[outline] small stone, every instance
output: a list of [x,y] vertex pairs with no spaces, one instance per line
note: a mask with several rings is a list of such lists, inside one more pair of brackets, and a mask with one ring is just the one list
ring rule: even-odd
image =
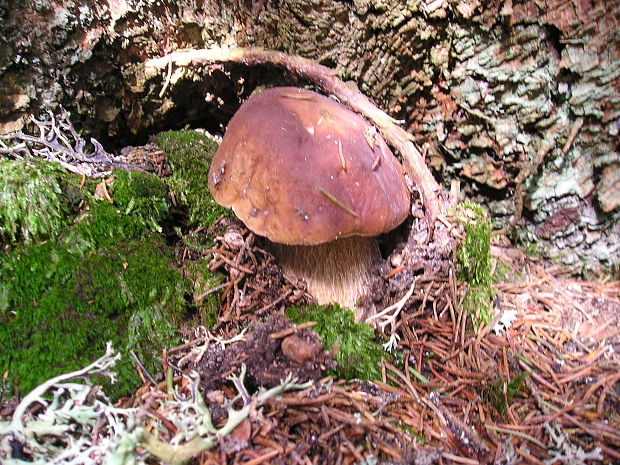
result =
[[312,359],[319,353],[322,348],[320,344],[310,342],[296,335],[292,335],[285,338],[282,342],[281,348],[284,355],[289,359],[299,364],[302,364]]
[[224,394],[223,391],[219,390],[212,390],[214,391],[209,391],[205,396],[208,401],[214,403],[219,404],[223,404],[226,399]]

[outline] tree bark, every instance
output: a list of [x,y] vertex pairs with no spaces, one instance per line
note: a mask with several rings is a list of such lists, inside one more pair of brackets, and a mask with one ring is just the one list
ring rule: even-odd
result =
[[256,2],[237,0],[83,1],[79,5],[68,0],[0,1],[0,133],[22,128],[29,115],[64,107],[71,112],[75,127],[101,140],[108,149],[145,140],[150,133],[190,124],[221,132],[237,106],[258,84],[286,84],[297,81],[285,72],[265,66],[221,65],[193,70],[175,68],[150,78],[143,67],[147,60],[183,48],[207,48],[211,46],[260,46],[299,55],[330,67],[342,78],[350,81],[391,116],[401,119],[446,187],[455,177],[462,181],[462,195],[484,203],[500,225],[516,224],[516,234],[565,262],[593,270],[620,264],[620,170],[618,134],[620,127],[620,3],[601,0],[489,0],[410,0],[263,0]]

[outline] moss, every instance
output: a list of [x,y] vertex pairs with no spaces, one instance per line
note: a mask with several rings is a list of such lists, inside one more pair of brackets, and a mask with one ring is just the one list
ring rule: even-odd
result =
[[526,378],[531,375],[530,371],[521,372],[521,373],[508,382],[504,388],[504,381],[498,379],[491,383],[483,393],[483,397],[501,414],[505,414],[509,406],[516,398],[521,397],[525,394],[523,384]]
[[113,205],[101,200],[94,200],[90,205],[77,219],[74,225],[66,230],[61,237],[61,241],[70,251],[85,254],[92,250],[109,248],[128,238],[140,238],[148,232],[140,219],[132,216],[122,215],[118,209]]
[[228,210],[218,205],[212,197],[207,187],[208,173],[213,156],[217,148],[217,143],[197,131],[185,129],[186,130],[164,132],[159,134],[156,139],[159,146],[165,152],[167,161],[173,171],[172,176],[167,180],[176,196],[188,210],[190,224],[197,226],[208,226],[212,224],[222,215],[230,214]]
[[192,282],[193,296],[195,316],[192,322],[192,326],[201,325],[207,328],[211,328],[217,321],[219,308],[221,307],[221,302],[222,290],[214,291],[212,290],[226,281],[224,277],[221,273],[210,271],[208,265],[211,258],[203,258],[188,265],[185,271]]
[[465,239],[456,253],[457,271],[457,278],[469,284],[469,288],[463,302],[463,306],[471,316],[475,327],[479,327],[483,323],[489,323],[493,317],[493,313],[491,304],[494,293],[492,286],[490,243],[492,230],[492,225],[487,215],[481,206],[470,202],[465,202],[456,207],[456,218],[463,226],[465,230]]
[[161,223],[169,216],[170,206],[167,196],[168,189],[161,179],[155,176],[144,173],[119,170],[115,170],[112,174],[113,181],[110,185],[109,190],[114,203],[92,197],[88,207],[76,220],[74,225],[63,233],[62,242],[72,251],[79,251],[84,253],[90,250],[110,247],[129,238],[140,238],[154,231],[161,232]]
[[397,422],[392,424],[404,431],[410,437],[415,439],[420,445],[425,445],[426,441],[422,433],[421,433],[407,424],[401,422]]
[[355,323],[353,311],[336,305],[328,306],[311,305],[289,308],[286,313],[290,320],[297,324],[309,321],[314,321],[318,323],[311,328],[318,333],[324,346],[329,350],[336,342],[338,346],[338,351],[335,357],[338,366],[331,371],[333,375],[342,379],[358,379],[375,380],[381,378],[380,362],[385,353],[380,342],[376,339],[372,327],[364,323]]
[[108,387],[107,392],[113,397],[131,393],[140,382],[129,354],[131,349],[150,372],[159,371],[158,357],[162,348],[178,342],[176,329],[187,308],[184,296],[190,292],[190,284],[172,265],[174,259],[172,251],[157,233],[168,214],[167,187],[157,178],[141,173],[118,172],[114,173],[115,181],[109,186],[114,205],[87,195],[87,207],[75,219],[70,215],[61,219],[67,225],[54,241],[34,243],[23,241],[14,243],[7,253],[0,257],[0,347],[11,347],[12,351],[0,351],[0,373],[8,372],[8,382],[17,385],[21,393],[25,393],[41,382],[57,374],[77,369],[98,356],[109,339],[123,354],[123,359],[117,366],[119,383]]
[[522,249],[525,254],[531,257],[537,258],[541,258],[545,256],[544,249],[540,244],[528,238],[526,234],[523,231],[515,230],[511,232],[510,238],[513,242],[519,245]]
[[[184,293],[188,290],[188,283],[169,265],[173,256],[157,239],[151,238],[117,244],[113,251],[98,251],[85,256],[66,251],[61,245],[49,244],[19,248],[0,260],[0,279],[3,283],[3,311],[0,317],[0,346],[13,348],[0,354],[0,372],[8,371],[24,393],[51,376],[78,368],[97,356],[105,348],[105,342],[111,340],[125,355],[132,348],[148,368],[158,369],[157,358],[162,346],[169,346],[178,340],[175,329],[185,309]],[[110,393],[114,396],[130,392],[139,384],[131,359],[125,356],[117,367],[119,382]]]
[[169,214],[169,202],[167,198],[168,189],[166,185],[159,177],[136,171],[116,170],[113,173],[114,181],[111,185],[111,196],[122,214],[139,218],[144,226],[151,230],[161,232],[160,222]]
[[500,260],[497,260],[493,274],[492,278],[494,283],[498,283],[504,281],[511,275],[512,271],[509,265],[505,263]]
[[14,241],[21,240],[31,243],[37,240],[55,238],[70,221],[71,215],[80,199],[81,195],[76,183],[69,182],[71,177],[57,164],[45,162],[38,160],[18,160],[0,159],[0,241]]

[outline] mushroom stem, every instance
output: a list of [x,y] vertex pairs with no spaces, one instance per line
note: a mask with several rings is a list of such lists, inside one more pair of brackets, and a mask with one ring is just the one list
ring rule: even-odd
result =
[[340,239],[322,244],[309,246],[299,245],[287,245],[270,242],[268,247],[274,255],[285,272],[305,281],[308,292],[318,304],[322,305],[335,302],[354,311],[356,315],[356,321],[361,321],[368,317],[371,305],[368,299],[373,281],[377,276],[374,271],[381,260],[381,255],[375,238],[356,236]]

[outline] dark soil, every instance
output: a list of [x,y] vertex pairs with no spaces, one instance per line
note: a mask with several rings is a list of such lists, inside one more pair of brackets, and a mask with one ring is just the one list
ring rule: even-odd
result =
[[190,363],[189,367],[201,375],[201,387],[207,392],[219,387],[231,373],[236,373],[243,364],[249,367],[246,382],[249,388],[269,388],[279,385],[289,374],[300,383],[312,380],[317,381],[323,377],[326,370],[334,365],[329,352],[324,350],[317,334],[307,329],[295,330],[295,326],[280,312],[269,317],[266,322],[253,324],[244,340],[226,345],[221,344],[209,349]]

